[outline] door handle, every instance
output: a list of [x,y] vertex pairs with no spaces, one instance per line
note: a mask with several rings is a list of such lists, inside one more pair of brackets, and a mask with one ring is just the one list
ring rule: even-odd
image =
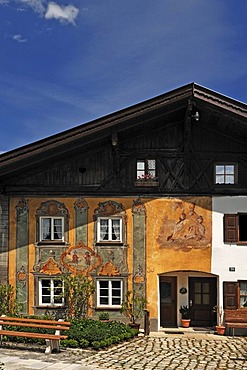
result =
[[190,307],[192,307],[193,301],[191,299],[189,302]]

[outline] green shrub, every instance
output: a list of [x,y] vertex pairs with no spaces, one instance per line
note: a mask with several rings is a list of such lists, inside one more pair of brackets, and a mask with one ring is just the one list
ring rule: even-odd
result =
[[65,339],[61,341],[61,346],[66,347],[74,348],[78,348],[79,346],[79,344],[77,340],[71,339]]
[[[68,339],[61,341],[61,345],[65,347],[78,348],[85,348],[90,347],[97,349],[109,346],[134,337],[138,334],[138,330],[130,328],[129,325],[116,321],[102,322],[98,320],[86,319],[72,319],[70,330],[66,332]],[[54,330],[41,329],[26,327],[11,327],[11,330],[32,332],[49,333],[54,333]],[[18,337],[6,337],[11,341],[19,342],[44,343],[44,340],[32,338]],[[34,318],[44,319],[44,317],[32,316]]]

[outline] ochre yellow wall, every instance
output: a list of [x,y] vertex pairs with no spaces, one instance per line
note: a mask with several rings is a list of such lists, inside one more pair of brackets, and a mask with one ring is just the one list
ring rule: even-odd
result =
[[[209,197],[191,199],[176,199],[172,198],[152,199],[142,199],[146,210],[146,276],[147,280],[146,285],[148,301],[148,307],[151,317],[157,317],[158,311],[158,275],[171,271],[182,270],[192,270],[210,272],[211,268],[211,238],[212,234],[211,207],[211,201]],[[72,247],[75,242],[75,215],[74,204],[77,198],[36,198],[28,197],[29,215],[29,292],[29,310],[31,314],[34,303],[34,279],[32,273],[35,262],[36,220],[35,218],[36,210],[40,207],[41,203],[52,199],[64,203],[69,212],[69,242]],[[123,204],[127,215],[127,234],[128,256],[129,283],[131,287],[132,277],[132,252],[133,234],[132,236],[133,225],[132,206],[134,198],[84,198],[88,205],[88,246],[92,247],[94,239],[94,229],[93,214],[99,203],[108,200],[112,200]],[[179,221],[182,212],[186,213],[188,218],[189,212],[193,207],[197,215],[201,216],[206,230],[204,239],[198,241],[198,244],[194,239],[191,247],[189,241],[168,241],[167,238],[171,234],[174,227]],[[16,243],[16,205],[21,198],[12,198],[10,201],[10,207],[9,220],[10,224],[9,231],[10,238],[9,259],[9,281],[14,287],[16,283],[16,253],[15,249]]]

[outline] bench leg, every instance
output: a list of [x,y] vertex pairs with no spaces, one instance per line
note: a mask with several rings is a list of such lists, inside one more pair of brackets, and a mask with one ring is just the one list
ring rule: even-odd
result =
[[54,350],[52,349],[56,349],[59,353],[60,349],[60,340],[54,340],[46,339],[46,347],[47,345],[45,352],[45,354],[49,354]]

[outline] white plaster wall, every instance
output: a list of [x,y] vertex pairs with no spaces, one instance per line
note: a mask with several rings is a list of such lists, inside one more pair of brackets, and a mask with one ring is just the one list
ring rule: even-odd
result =
[[[219,275],[219,300],[218,304],[222,306],[223,304],[223,298],[222,285],[223,281],[228,281],[247,280],[247,245],[228,244],[224,244],[223,238],[224,232],[223,218],[225,213],[236,213],[240,212],[247,213],[247,197],[243,196],[236,196],[231,197],[213,197],[212,202],[212,271],[213,274]],[[235,271],[230,273],[229,269],[230,267],[234,267]]]

